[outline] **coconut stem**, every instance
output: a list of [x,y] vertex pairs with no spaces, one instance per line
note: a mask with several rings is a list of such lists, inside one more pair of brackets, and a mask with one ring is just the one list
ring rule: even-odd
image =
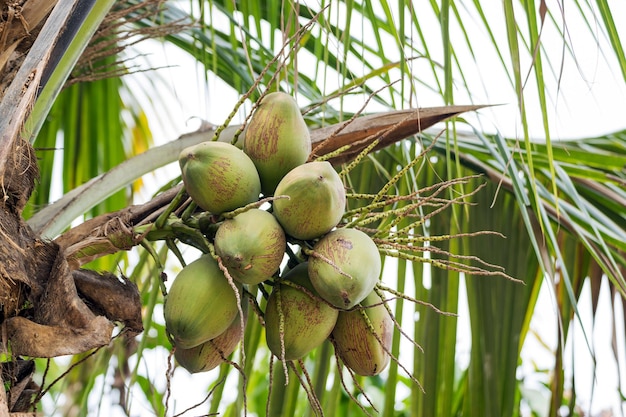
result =
[[[376,331],[366,312],[366,308],[369,308],[373,306],[368,306],[360,310],[360,312],[365,321],[368,328],[370,332],[375,338],[377,340],[381,347],[389,356],[406,374],[419,388],[424,394],[425,392],[423,387],[419,381],[399,360],[384,343],[380,335]],[[393,315],[386,304],[386,300],[381,297],[382,301],[391,317],[394,324],[397,324]],[[415,342],[410,338],[407,339],[411,340],[415,345]],[[406,336],[405,332],[401,333]]]
[[177,194],[163,212],[160,214],[155,223],[156,227],[159,229],[163,228],[167,221],[169,217],[182,201],[186,193],[185,188],[181,187]]
[[311,249],[303,248],[302,247],[303,252],[309,256],[315,257],[325,262],[331,266],[340,274],[350,279],[354,278],[349,274],[345,272],[330,259],[323,255]]
[[[339,380],[345,392],[348,396],[367,416],[371,417],[371,414],[367,410],[352,393],[352,389],[349,389],[344,378],[343,373],[343,363],[337,352],[337,350],[335,347],[335,357],[337,364],[337,375],[339,376]],[[376,412],[378,412],[365,392],[359,383],[357,377],[354,373],[350,368],[346,366],[346,368],[350,376],[353,381],[355,386]],[[335,343],[334,339],[330,339],[333,344]]]
[[284,313],[282,307],[282,301],[281,286],[280,284],[275,287],[277,305],[277,309],[279,317],[279,335],[280,343],[281,355],[280,359],[283,365],[283,368],[285,380],[285,385],[289,384],[289,379],[288,370],[285,359],[285,343],[284,339],[285,331],[285,320]]
[[250,210],[258,208],[264,204],[280,199],[289,199],[290,197],[286,195],[279,196],[274,196],[266,197],[255,202],[246,205],[229,212],[222,213],[222,217],[226,219],[231,219],[238,215]]
[[186,222],[191,216],[197,208],[198,207],[196,203],[192,200],[189,205],[185,208],[181,216],[181,219]]
[[[235,294],[237,305],[238,310],[240,318],[240,330],[242,335],[246,334],[245,333],[245,318],[243,310],[241,304],[241,295],[233,279],[230,275],[227,268],[223,263],[221,258],[217,254],[216,256],[215,250],[213,245],[209,243],[210,253],[212,257],[216,260],[220,269],[224,274]],[[245,353],[244,338],[242,337],[241,341],[242,363],[245,363]]]

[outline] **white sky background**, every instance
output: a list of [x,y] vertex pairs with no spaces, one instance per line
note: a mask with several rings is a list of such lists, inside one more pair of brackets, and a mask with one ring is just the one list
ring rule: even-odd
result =
[[[556,81],[556,77],[546,76],[552,140],[567,139],[599,135],[626,128],[626,87],[618,66],[609,52],[604,56],[580,21],[577,11],[565,0],[569,42],[574,47],[575,61],[565,52],[562,68],[552,68],[556,72],[560,72],[560,86]],[[157,71],[153,76],[162,78],[175,95],[163,89],[163,96],[168,104],[167,117],[161,113],[150,114],[148,103],[149,118],[157,144],[175,139],[178,135],[194,130],[200,118],[219,125],[231,111],[239,97],[220,81],[211,76],[206,84],[201,68],[195,65],[194,60],[175,48],[146,43],[148,58],[154,67],[169,67]],[[468,64],[462,68],[470,84],[479,86],[473,99],[473,103],[502,103],[499,107],[481,110],[479,121],[487,130],[497,130],[507,137],[522,137],[520,120],[516,104],[516,97],[490,46],[491,41],[485,37],[486,47],[475,49],[476,61],[458,49],[459,60]],[[597,322],[595,330],[589,325],[590,309],[583,298],[579,306],[598,358],[598,376],[592,411],[596,413],[603,409],[612,408],[617,412],[620,405],[616,390],[615,367],[610,349],[610,331],[608,327],[611,323],[608,295],[605,290],[599,307],[606,320]],[[536,390],[541,395],[541,380],[533,380],[536,375],[531,367],[548,368],[552,366],[551,358],[537,340],[530,335],[524,354],[525,363],[520,372],[530,378],[527,395],[536,398],[529,390]],[[588,382],[593,380],[591,364],[585,356],[585,346],[580,328],[577,324],[574,330],[577,352],[576,379],[579,384],[578,401],[589,408],[591,395]],[[555,346],[555,312],[550,294],[544,289],[540,297],[533,328],[550,347]],[[192,393],[189,405],[196,403],[206,388],[201,375],[190,380],[179,373],[173,382],[173,396],[178,400],[177,411],[186,408],[184,391]],[[542,138],[541,114],[534,98],[534,74],[528,78],[528,113],[532,137]],[[560,65],[563,43],[561,36],[550,28],[542,35],[554,65]],[[622,41],[626,43],[626,1],[609,1],[622,36]],[[420,107],[438,106],[442,104],[440,96],[418,85],[415,100]],[[501,4],[496,7],[484,6],[494,30],[501,38],[501,46],[506,49],[506,36],[502,17],[502,27],[497,27],[498,18],[492,17],[502,13]],[[471,33],[474,47],[481,43],[474,39],[486,35],[474,16],[464,20],[467,30]],[[154,358],[143,358],[150,361],[147,370],[153,377],[166,358],[161,352]],[[440,35],[439,27],[436,22],[431,32],[433,55]],[[169,179],[169,171],[163,171],[146,181],[164,182]],[[465,104],[463,89],[455,90],[455,103]],[[126,79],[130,83],[141,82],[142,75]],[[425,6],[424,13],[433,14],[426,2],[414,2]],[[467,343],[469,335],[461,332],[458,340]],[[547,1],[548,7],[557,10],[556,1]],[[142,405],[138,404],[134,415],[142,415]],[[522,61],[524,68],[529,68],[530,61],[526,57]],[[610,45],[606,42],[599,47],[610,52]],[[463,329],[465,321],[461,316],[458,328]],[[422,71],[419,62],[413,70]],[[152,190],[146,190],[145,198],[151,195]],[[572,372],[571,364],[567,364],[568,372]],[[546,74],[550,71],[544,60]],[[101,409],[102,415],[107,415],[106,409]],[[621,27],[618,16],[623,16]],[[459,31],[454,31],[453,36],[459,36]],[[624,334],[618,334],[618,338],[624,339]],[[617,327],[623,330],[623,322]]]
[[[542,38],[551,63],[544,58],[544,72],[552,140],[596,136],[626,128],[626,87],[610,45],[598,26],[596,36],[602,44],[598,46],[573,4],[566,2],[565,15],[568,43],[572,47],[574,57],[564,48],[563,39],[551,23],[546,24]],[[464,26],[472,38],[475,59],[465,47],[457,47],[456,52],[463,65],[464,74],[472,88],[472,100],[468,97],[463,86],[455,82],[455,104],[501,104],[496,107],[480,110],[481,121],[489,131],[496,129],[507,137],[520,137],[522,133],[516,97],[480,21],[473,15],[465,12]],[[201,69],[184,53],[173,48],[161,49],[157,47],[148,58],[154,65],[171,67],[158,72],[177,94],[169,107],[171,119],[166,126],[160,126],[165,141],[192,129],[196,125],[187,123],[190,118],[201,118],[215,124],[222,124],[239,97],[212,76],[206,84]],[[527,108],[531,137],[544,138],[541,113],[536,97],[536,86],[534,73],[524,73]],[[500,43],[505,63],[509,67],[504,19],[489,16],[501,16],[502,8],[484,6],[493,32]],[[420,13],[421,22],[429,22],[423,15],[432,15],[434,25],[432,30],[424,28],[434,60],[438,59],[437,49],[440,45],[440,30],[434,14],[424,2],[415,2],[425,8]],[[421,107],[437,106],[443,104],[441,96],[418,84],[412,101]],[[412,66],[413,72],[434,83],[429,66],[424,60],[416,60]],[[626,16],[626,2],[614,0],[609,3],[615,16]],[[457,36],[463,46],[461,29],[452,24],[453,45]],[[531,63],[530,57],[521,55],[523,71],[528,71]],[[329,75],[327,83],[331,92],[338,85]],[[626,25],[620,25],[616,17],[618,28],[625,40]],[[360,22],[353,19],[353,32],[359,33]],[[307,63],[300,58],[301,71],[308,71]],[[556,1],[547,1],[551,10],[557,10]],[[388,59],[397,59],[390,55],[397,52],[390,47]],[[475,41],[481,37],[483,42]]]

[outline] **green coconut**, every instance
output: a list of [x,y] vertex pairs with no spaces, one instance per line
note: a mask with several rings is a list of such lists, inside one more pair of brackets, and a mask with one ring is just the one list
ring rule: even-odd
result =
[[[307,289],[307,292],[286,284],[279,284],[270,295],[265,312],[266,334],[266,341],[271,352],[282,360],[298,360],[323,343],[330,334],[336,322],[338,311],[320,299],[309,281],[306,262],[296,266],[285,275],[284,279],[297,284]],[[283,319],[283,328],[284,356],[282,356],[279,311],[282,311]]]
[[[182,269],[172,283],[165,302],[164,313],[167,331],[171,334],[177,347],[187,349],[197,346],[206,341],[216,337],[227,329],[238,314],[237,296],[215,260],[209,255],[203,255]],[[241,292],[240,284],[237,290]]]
[[283,229],[272,214],[260,209],[251,209],[223,222],[218,228],[214,241],[215,250],[222,260],[232,278],[244,284],[253,285],[269,279],[279,268],[286,250],[286,239]]
[[378,281],[382,266],[380,257],[377,247],[370,237],[360,230],[349,228],[340,228],[329,233],[320,239],[313,248],[313,254],[309,259],[309,275],[312,284],[320,296],[339,309],[350,309],[363,300],[373,289]]
[[287,234],[297,239],[307,240],[317,238],[333,229],[339,222],[345,213],[346,195],[344,187],[340,177],[328,161],[306,163],[295,168],[285,175],[276,188],[275,196],[285,196],[289,198],[280,198],[275,200],[273,204],[274,209],[273,213]]
[[233,210],[258,200],[261,189],[260,179],[253,162],[243,151],[228,143],[211,141],[201,143],[184,149],[179,156],[179,163],[186,191],[195,203],[206,211],[217,214]]
[[[392,318],[376,292],[371,292],[360,304],[365,308],[340,312],[335,326],[332,332],[332,337],[334,341],[336,352],[343,362],[347,366],[357,374],[363,376],[373,376],[382,372],[388,364],[390,360],[389,352],[391,348],[394,324]],[[363,315],[367,315],[371,328]]]
[[[243,337],[242,330],[241,316],[238,314],[231,324],[225,331],[214,338],[203,343],[195,347],[188,349],[177,347],[174,353],[175,358],[177,362],[191,373],[205,372],[213,369],[223,363],[224,359],[232,354]],[[244,303],[241,308],[244,313],[244,327],[247,320],[247,304]]]
[[298,106],[295,100],[288,94],[281,92],[273,92],[264,97],[255,111],[250,122],[245,131],[245,137],[243,149],[255,164],[260,176],[263,194],[272,195],[279,181],[293,168],[305,163],[311,151],[311,144],[310,133]]

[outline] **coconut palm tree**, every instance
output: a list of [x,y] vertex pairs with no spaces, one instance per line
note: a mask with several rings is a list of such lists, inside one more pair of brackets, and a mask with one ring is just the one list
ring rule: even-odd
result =
[[[603,285],[609,289],[614,318],[624,294],[625,133],[621,131],[567,141],[554,140],[552,100],[559,100],[559,73],[578,59],[569,21],[599,44],[607,40],[599,61],[621,70],[621,84],[626,78],[626,64],[613,5],[601,0],[568,5],[505,1],[493,10],[480,2],[268,2],[84,1],[44,2],[29,0],[20,5],[4,2],[0,62],[2,74],[0,171],[4,196],[2,289],[5,398],[0,403],[5,412],[41,411],[69,416],[102,413],[175,415],[194,405],[192,413],[236,415],[476,415],[495,416],[538,415],[577,415],[580,404],[572,375],[566,372],[583,351],[595,352],[590,327],[583,327],[583,344],[571,353],[573,328],[584,321],[580,305],[591,296],[594,317]],[[187,203],[175,161],[182,148],[213,139],[235,143],[255,105],[268,91],[283,90],[295,96],[312,134],[312,159],[330,160],[344,180],[348,194],[346,224],[366,230],[376,241],[385,266],[380,288],[397,325],[388,354],[394,358],[382,374],[364,378],[348,371],[328,340],[299,362],[283,364],[268,351],[257,309],[251,308],[241,347],[215,371],[191,375],[176,363],[162,314],[163,300],[177,271],[210,247],[198,227],[198,210]],[[175,97],[158,67],[143,54],[155,46],[168,53],[183,53],[195,66],[209,100],[216,85],[233,98],[222,118],[201,124],[199,130],[159,142],[155,138],[166,130]],[[555,344],[549,350],[552,366],[529,375],[545,382],[534,394],[522,352],[532,335],[540,295],[547,290],[553,298]],[[516,100],[518,130],[490,129],[503,90]],[[546,40],[551,31],[562,41],[558,56]],[[261,310],[265,299],[260,288],[253,297]]]

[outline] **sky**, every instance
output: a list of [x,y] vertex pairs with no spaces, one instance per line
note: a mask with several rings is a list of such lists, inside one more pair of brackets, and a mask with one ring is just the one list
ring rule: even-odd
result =
[[[560,29],[566,28],[567,48],[555,25],[546,24],[541,36],[548,60],[544,57],[547,105],[550,118],[550,133],[554,141],[601,135],[626,128],[626,121],[623,110],[626,106],[626,84],[607,40],[596,26],[588,30],[574,6],[565,1],[564,13],[566,25],[559,23]],[[468,84],[472,86],[472,97],[468,96],[460,80],[455,81],[455,104],[498,104],[480,111],[480,122],[487,130],[496,130],[508,137],[518,137],[522,134],[517,98],[502,69],[502,65],[493,48],[480,46],[479,36],[488,45],[490,41],[482,25],[473,14],[459,7],[464,19],[465,30],[472,35],[474,47],[472,56],[461,40],[456,51]],[[171,136],[195,129],[201,118],[218,125],[227,117],[239,97],[211,75],[206,82],[204,74],[183,52],[170,48],[161,51],[158,45],[149,58],[152,63],[169,68],[158,71],[175,94],[171,105],[169,126],[163,126],[161,140],[171,140]],[[537,103],[535,76],[529,72],[531,57],[521,54],[527,112],[531,137],[540,139],[545,137],[540,108]],[[442,100],[438,93],[433,93],[430,88],[417,86],[413,102],[422,107],[442,105]],[[501,13],[501,8],[485,7],[493,32],[500,40],[500,48],[506,48],[504,23],[501,18],[489,16]],[[415,74],[425,74],[426,81],[432,81],[427,63],[417,60],[412,69]],[[614,0],[610,3],[614,16],[626,16],[626,2]],[[440,37],[439,29],[425,30],[435,50],[431,55],[437,60],[436,48]],[[452,35],[461,39],[463,35],[457,26],[451,25]],[[554,13],[558,13],[556,1],[547,1],[548,5]],[[626,39],[626,25],[617,25],[622,37]],[[388,59],[396,59],[391,48]],[[354,30],[358,31],[358,20],[352,23],[357,26]],[[427,7],[423,13],[433,13]],[[305,61],[300,67],[308,68]],[[505,65],[510,64],[505,55]],[[592,26],[600,23],[591,21]],[[337,87],[331,84],[329,89]]]

